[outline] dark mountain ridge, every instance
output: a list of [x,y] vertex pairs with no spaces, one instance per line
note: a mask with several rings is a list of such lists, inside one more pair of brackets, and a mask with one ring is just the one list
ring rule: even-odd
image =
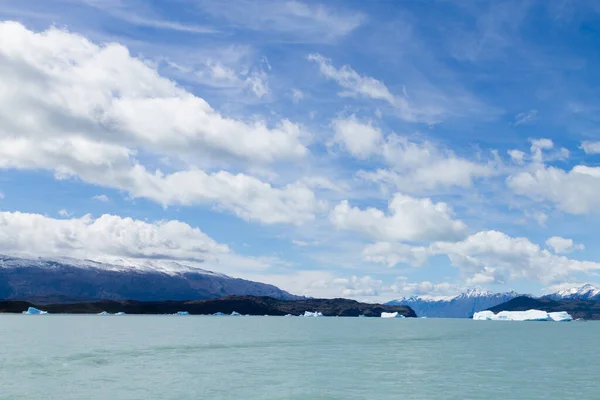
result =
[[282,316],[287,314],[300,315],[306,311],[323,313],[324,316],[338,316],[357,317],[361,315],[368,317],[380,317],[382,312],[398,312],[406,317],[416,317],[414,311],[406,306],[387,306],[379,304],[361,303],[353,300],[337,298],[331,299],[280,300],[271,297],[245,296],[232,296],[223,298],[206,300],[146,302],[127,300],[105,300],[93,302],[82,302],[66,304],[55,304],[37,305],[24,301],[0,301],[0,312],[7,313],[20,313],[31,307],[39,308],[52,314],[62,313],[77,314],[95,314],[105,311],[111,313],[124,312],[128,314],[172,314],[182,311],[186,311],[193,315],[207,315],[219,312],[229,314],[235,311],[241,314]]
[[533,298],[525,296],[521,296],[501,304],[488,309],[495,313],[502,311],[526,311],[531,309],[535,309],[548,312],[552,312],[567,311],[574,319],[596,320],[600,320],[600,302],[593,300],[574,300],[570,299],[562,300],[555,300],[548,298]]

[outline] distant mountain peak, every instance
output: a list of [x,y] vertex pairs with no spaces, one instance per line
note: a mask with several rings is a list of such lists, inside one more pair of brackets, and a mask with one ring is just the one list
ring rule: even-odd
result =
[[580,286],[576,286],[556,292],[556,293],[549,294],[543,297],[554,299],[565,299],[588,300],[600,300],[600,289],[594,285],[589,283],[587,283]]

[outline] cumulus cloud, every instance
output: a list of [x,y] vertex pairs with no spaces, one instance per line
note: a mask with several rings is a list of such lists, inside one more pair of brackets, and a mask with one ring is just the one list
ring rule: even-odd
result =
[[576,250],[583,250],[585,249],[584,245],[580,244],[575,244],[573,240],[566,238],[554,236],[546,240],[545,244],[555,252],[553,253],[560,254],[569,253]]
[[384,136],[380,129],[370,121],[366,122],[360,121],[353,115],[347,118],[334,120],[332,123],[334,130],[333,142],[353,156],[358,159],[376,158],[390,167],[373,170],[362,170],[357,173],[358,178],[398,190],[417,193],[433,189],[453,187],[471,187],[475,179],[493,176],[498,173],[496,166],[492,163],[485,164],[472,161],[459,157],[451,151],[429,140],[415,141],[406,136],[391,134]]
[[[496,283],[502,283],[516,279],[523,278],[545,283],[551,283],[566,279],[573,273],[587,273],[600,270],[600,263],[570,259],[541,248],[527,239],[520,237],[514,238],[497,231],[481,231],[458,242],[435,242],[428,246],[399,246],[395,248],[391,245],[369,246],[365,249],[364,257],[371,261],[376,261],[392,266],[397,262],[409,262],[416,259],[410,254],[419,254],[417,260],[421,261],[429,256],[444,255],[448,257],[452,265],[460,269],[469,284]],[[381,249],[381,253],[376,253],[376,249]]]
[[180,221],[160,221],[152,223],[106,214],[97,218],[87,215],[80,218],[55,219],[40,215],[17,212],[0,212],[0,251],[4,252],[45,256],[56,256],[63,255],[84,258],[112,257],[189,260],[202,261],[209,257],[230,252],[229,247],[216,242],[200,230]]
[[338,144],[353,156],[359,159],[365,159],[372,155],[380,153],[383,136],[380,130],[369,123],[363,123],[358,121],[354,115],[346,119],[337,119],[332,122],[334,133],[334,143]]
[[587,155],[588,154],[600,154],[600,141],[586,141],[582,142],[581,147]]
[[548,201],[555,204],[558,209],[571,214],[589,214],[598,212],[597,199],[600,194],[600,167],[592,167],[581,164],[573,166],[569,171],[554,165],[548,165],[550,161],[563,160],[569,157],[569,150],[562,148],[556,149],[553,142],[548,139],[531,140],[531,154],[527,159],[531,162],[507,177],[506,182],[508,187],[516,193],[530,198],[535,201],[542,202]]
[[397,193],[389,203],[387,214],[378,209],[370,207],[365,209],[350,206],[349,201],[342,201],[330,212],[330,219],[337,228],[356,231],[378,240],[393,241],[419,241],[442,240],[458,240],[466,234],[467,227],[462,221],[453,219],[453,211],[450,206],[442,202],[434,203],[428,198],[419,199]]
[[45,169],[53,171],[58,179],[77,178],[89,183],[124,190],[134,197],[144,197],[166,205],[214,204],[217,208],[230,211],[245,219],[271,223],[300,223],[313,218],[318,203],[310,189],[299,183],[276,187],[250,176],[222,171],[210,173],[195,168],[169,173],[148,170],[136,157],[140,149],[160,157],[170,156],[183,159],[221,156],[253,162],[266,162],[303,156],[308,151],[299,140],[300,127],[286,120],[279,121],[272,129],[263,121],[246,122],[225,117],[214,110],[202,99],[179,87],[173,82],[160,76],[157,71],[142,60],[131,56],[126,48],[117,44],[99,46],[78,35],[53,28],[37,34],[14,22],[0,23],[0,70],[3,76],[0,93],[0,158],[0,168]]

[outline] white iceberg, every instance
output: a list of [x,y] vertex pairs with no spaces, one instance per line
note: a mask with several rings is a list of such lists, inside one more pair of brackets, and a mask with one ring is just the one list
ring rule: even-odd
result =
[[549,313],[544,311],[531,309],[533,310],[521,311],[502,311],[497,314],[490,311],[486,311],[476,312],[473,316],[473,320],[484,320],[507,321],[570,321],[573,319],[571,315],[565,311],[561,312],[555,312]]
[[227,315],[221,312],[217,312],[217,313],[211,315],[216,316],[223,316]]
[[392,312],[390,313],[386,312],[382,312],[381,314],[381,318],[404,318],[406,317],[398,312]]
[[175,315],[181,316],[185,316],[189,315],[189,312],[185,311],[178,311]]
[[118,312],[113,315],[117,316],[121,316],[126,315],[125,312]]
[[28,315],[44,315],[49,313],[47,311],[43,311],[33,307],[29,307],[27,311],[23,311],[23,314]]
[[286,314],[285,317],[292,317],[295,315],[290,314]]
[[231,314],[231,316],[241,316],[241,314],[235,311],[234,310]]
[[305,311],[305,313],[301,316],[308,317],[323,317],[323,314],[321,312],[315,311],[316,312]]
[[96,315],[102,316],[106,316],[111,314],[107,313],[109,312],[103,311],[99,313]]

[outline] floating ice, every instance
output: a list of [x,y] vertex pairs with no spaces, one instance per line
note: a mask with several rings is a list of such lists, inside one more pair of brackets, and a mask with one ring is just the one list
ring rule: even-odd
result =
[[47,311],[43,311],[33,307],[29,307],[27,311],[23,311],[23,314],[28,315],[44,315],[49,313]]
[[533,310],[521,311],[502,311],[497,314],[490,311],[486,311],[476,312],[473,316],[473,320],[490,320],[513,321],[572,321],[572,316],[566,312],[556,312],[548,313],[544,311],[531,309]]
[[295,315],[290,314],[286,314],[285,317],[292,317]]
[[181,316],[185,316],[189,315],[189,312],[185,311],[178,311],[175,315]]
[[103,311],[99,313],[96,315],[102,316],[106,316],[111,314],[107,313],[109,312]]
[[406,317],[398,312],[392,312],[390,313],[386,312],[382,312],[381,314],[381,318],[404,318]]
[[305,311],[305,313],[301,316],[308,317],[323,317],[323,314],[321,312],[315,311],[316,312]]
[[224,316],[227,315],[221,312],[216,312],[218,313],[213,314],[213,316]]
[[234,310],[231,314],[231,316],[241,316],[241,314],[235,311]]
[[126,315],[125,312],[118,312],[113,315],[119,316]]

